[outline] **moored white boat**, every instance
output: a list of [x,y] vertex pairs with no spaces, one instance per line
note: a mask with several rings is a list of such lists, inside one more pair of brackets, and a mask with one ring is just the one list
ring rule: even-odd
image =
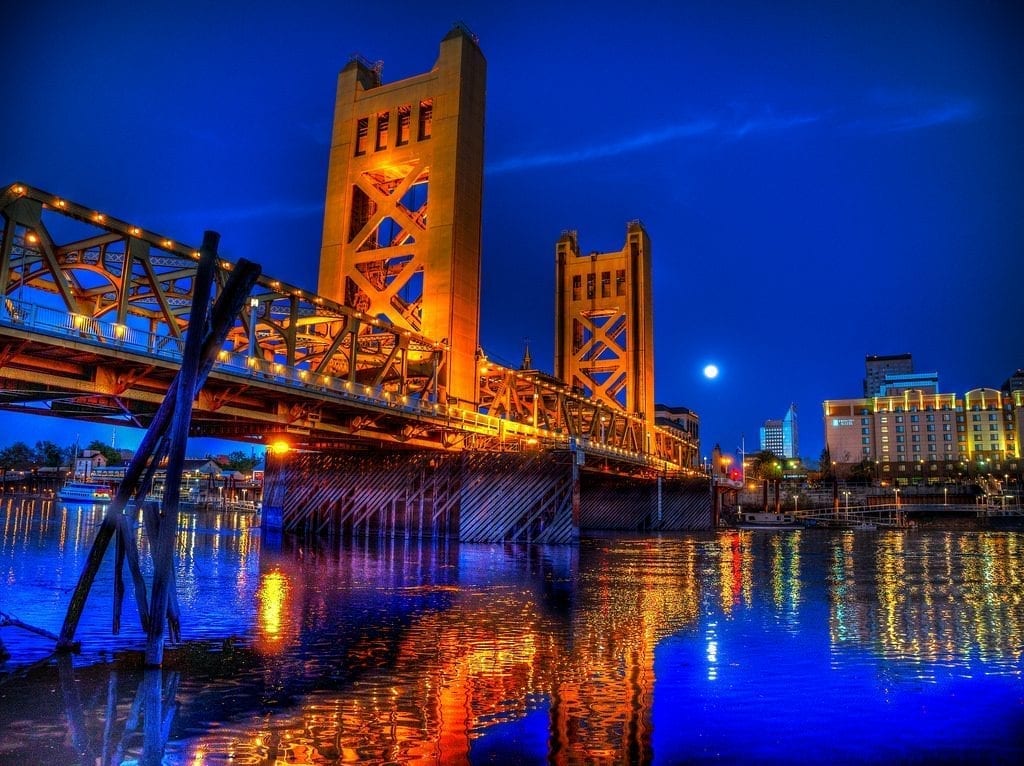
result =
[[765,512],[742,512],[739,516],[737,527],[741,529],[800,529],[803,525],[796,521],[793,514]]
[[112,498],[109,488],[104,485],[87,482],[68,481],[57,493],[58,499],[65,502],[79,502],[97,504],[105,504],[110,502]]

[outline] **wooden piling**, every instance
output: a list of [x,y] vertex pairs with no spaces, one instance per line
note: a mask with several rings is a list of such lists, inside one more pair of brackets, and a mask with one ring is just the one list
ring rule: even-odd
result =
[[[138,560],[138,552],[122,511],[133,496],[144,497],[150,480],[152,463],[166,450],[165,440],[177,399],[177,377],[157,411],[138,449],[127,467],[124,478],[103,519],[70,602],[57,643],[57,651],[71,651],[75,648],[74,635],[93,583],[109,543],[115,532],[125,541],[125,557],[133,576],[140,620],[148,635],[150,612]],[[202,344],[201,363],[189,401],[201,388],[214,364],[222,344],[260,273],[259,266],[244,259],[240,259],[214,306],[209,333]],[[176,612],[176,604],[171,603],[168,608]]]

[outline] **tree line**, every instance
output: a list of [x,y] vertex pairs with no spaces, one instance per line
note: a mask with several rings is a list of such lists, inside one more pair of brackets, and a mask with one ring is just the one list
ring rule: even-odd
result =
[[[69,467],[76,453],[90,450],[103,454],[109,466],[117,466],[126,462],[120,450],[98,440],[93,441],[83,448],[76,443],[63,448],[51,440],[41,440],[36,442],[34,447],[23,441],[18,441],[0,449],[0,481],[8,471],[30,470],[34,468],[52,468]],[[262,458],[238,450],[227,454],[227,462],[223,468],[248,474],[262,462]]]

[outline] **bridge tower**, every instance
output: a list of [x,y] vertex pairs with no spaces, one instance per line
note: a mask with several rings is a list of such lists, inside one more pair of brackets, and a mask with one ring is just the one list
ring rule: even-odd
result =
[[645,419],[649,442],[654,419],[653,310],[649,237],[639,220],[628,223],[625,247],[619,252],[581,254],[576,231],[564,232],[556,245],[556,286],[555,375],[585,395]]
[[459,24],[442,40],[438,59],[431,71],[386,85],[381,82],[381,68],[355,58],[339,73],[328,175],[318,287],[319,294],[450,346],[440,377],[448,395],[475,402],[477,395],[476,353],[479,346],[479,305],[486,62],[475,38]]

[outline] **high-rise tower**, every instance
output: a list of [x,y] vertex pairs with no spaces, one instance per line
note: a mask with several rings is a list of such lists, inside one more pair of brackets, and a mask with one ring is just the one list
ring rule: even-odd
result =
[[439,373],[449,395],[467,400],[476,400],[477,380],[475,356],[479,343],[480,268],[486,62],[474,36],[458,25],[441,41],[439,57],[430,72],[384,85],[379,68],[355,58],[339,74],[328,176],[318,290],[319,294],[450,345],[446,366]]

